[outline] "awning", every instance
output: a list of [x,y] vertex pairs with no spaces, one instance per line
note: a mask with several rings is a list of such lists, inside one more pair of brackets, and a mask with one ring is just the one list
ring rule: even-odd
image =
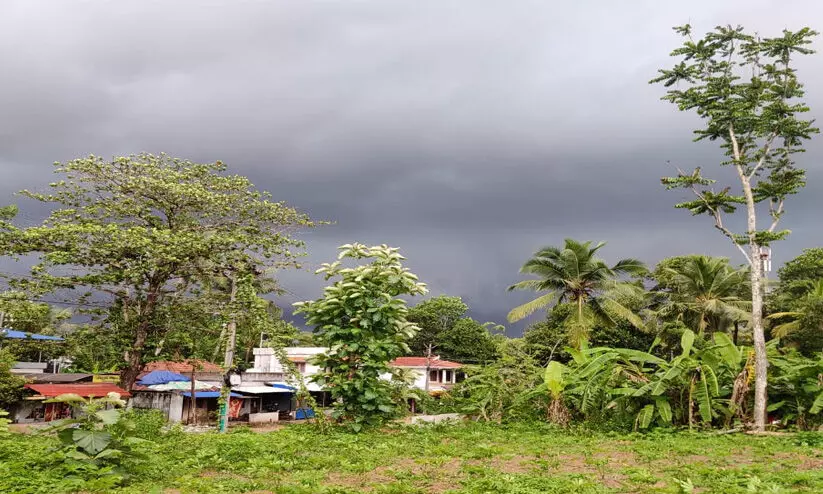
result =
[[236,386],[231,389],[234,391],[243,393],[254,394],[264,394],[287,393],[294,393],[294,390],[275,387],[269,386],[259,386],[249,385],[247,386]]
[[[275,381],[273,382],[266,382],[267,385],[278,388],[289,390],[292,392],[296,392],[298,389],[298,387],[292,384],[279,381]],[[309,382],[305,384],[307,391],[312,392],[320,392],[325,390],[321,386],[313,382]]]
[[[186,391],[191,391],[192,386],[192,382],[175,381],[159,384],[147,386],[148,389],[152,391],[171,391],[175,390]],[[209,383],[200,381],[195,381],[194,384],[195,391],[202,390],[209,390],[216,387],[213,383]]]
[[[221,391],[195,391],[195,398],[219,398],[221,395]],[[230,396],[239,398],[243,398],[245,397],[236,393],[232,392]],[[191,392],[185,392],[181,394],[186,397],[191,397]]]
[[15,339],[31,339],[35,340],[58,341],[65,341],[61,337],[37,334],[20,331],[9,329],[0,329],[0,337],[10,338]]

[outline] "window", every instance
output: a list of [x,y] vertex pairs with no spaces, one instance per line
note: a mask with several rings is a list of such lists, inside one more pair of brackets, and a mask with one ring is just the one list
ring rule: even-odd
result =
[[454,373],[450,370],[446,370],[445,373],[445,382],[448,383],[452,382],[452,373]]
[[429,373],[429,381],[432,382],[439,382],[439,371],[437,370],[431,370]]
[[304,374],[306,369],[306,363],[304,362],[298,362],[296,363],[295,364],[298,372],[299,372],[302,374]]

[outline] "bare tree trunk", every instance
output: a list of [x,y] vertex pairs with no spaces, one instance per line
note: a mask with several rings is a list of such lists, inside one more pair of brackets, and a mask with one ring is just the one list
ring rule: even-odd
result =
[[[755,387],[754,410],[754,423],[755,431],[760,432],[765,431],[767,407],[767,384],[768,362],[762,312],[763,304],[762,265],[759,258],[759,245],[753,240],[750,245],[751,259],[752,309],[752,326],[755,355]],[[750,217],[755,216],[752,210]]]
[[221,392],[221,400],[219,426],[219,432],[226,432],[228,428],[229,412],[230,388],[228,381],[228,373],[233,366],[236,342],[236,317],[234,305],[236,298],[237,289],[236,282],[236,275],[232,272],[231,279],[230,306],[231,310],[230,318],[227,327],[228,338],[224,358],[224,367],[226,371],[223,382]]
[[[765,432],[767,404],[768,361],[763,323],[763,268],[760,258],[760,246],[756,237],[757,230],[756,207],[751,184],[755,172],[748,173],[744,167],[741,152],[733,126],[730,125],[729,132],[733,153],[735,169],[740,179],[742,188],[746,203],[747,217],[747,233],[749,244],[749,252],[747,256],[750,266],[752,298],[752,328],[755,357],[755,387],[754,410],[754,426],[756,432]],[[765,146],[760,162],[767,158],[771,140]],[[735,242],[742,249],[739,243]]]
[[150,319],[157,304],[158,295],[160,288],[156,287],[148,293],[145,305],[139,313],[140,314],[132,347],[126,354],[127,367],[121,372],[121,384],[125,390],[130,391],[134,385],[142,369],[143,363],[143,353],[148,337]]

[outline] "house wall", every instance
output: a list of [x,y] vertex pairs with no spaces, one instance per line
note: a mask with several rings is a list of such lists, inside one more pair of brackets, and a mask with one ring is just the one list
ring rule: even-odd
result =
[[147,392],[135,391],[129,403],[130,407],[141,409],[154,409],[161,410],[169,421],[173,423],[181,422],[183,414],[183,396],[177,393],[163,392]]
[[[273,348],[254,348],[253,351],[255,359],[253,368],[247,370],[245,374],[247,374],[251,377],[255,374],[269,373],[272,374],[280,374],[280,379],[269,379],[272,380],[282,380],[287,371],[277,357]],[[328,351],[323,347],[287,347],[283,349],[288,356],[311,358],[313,356]],[[304,377],[309,377],[319,372],[320,368],[307,362],[303,373]]]

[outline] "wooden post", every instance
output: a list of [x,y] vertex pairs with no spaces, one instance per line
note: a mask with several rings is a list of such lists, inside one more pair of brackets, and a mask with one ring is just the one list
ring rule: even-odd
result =
[[191,394],[189,416],[189,423],[195,425],[197,421],[196,412],[196,400],[195,371],[195,367],[194,362],[190,361],[191,367]]

